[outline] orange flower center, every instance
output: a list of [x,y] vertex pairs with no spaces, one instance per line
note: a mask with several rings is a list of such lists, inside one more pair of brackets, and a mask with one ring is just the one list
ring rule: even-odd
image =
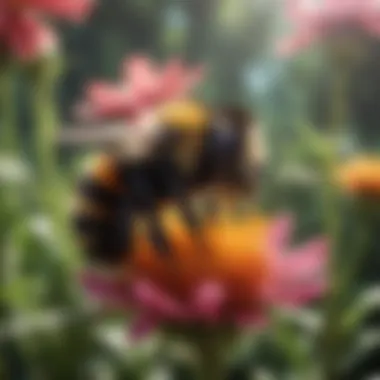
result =
[[125,265],[132,275],[149,280],[163,290],[168,292],[180,300],[190,296],[196,286],[208,281],[215,281],[223,286],[231,306],[238,306],[251,305],[255,295],[259,296],[263,283],[267,277],[268,271],[268,244],[267,234],[269,230],[269,221],[261,217],[247,217],[238,221],[218,219],[205,224],[201,235],[198,239],[194,238],[175,213],[164,215],[163,222],[167,235],[173,249],[170,257],[163,257],[159,255],[150,242],[145,239],[143,233],[137,238],[132,261]]

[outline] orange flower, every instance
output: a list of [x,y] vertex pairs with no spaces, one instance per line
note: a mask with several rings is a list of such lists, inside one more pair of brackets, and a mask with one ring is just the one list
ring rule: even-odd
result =
[[379,158],[367,156],[368,157],[359,157],[347,163],[340,168],[338,172],[338,181],[343,188],[349,192],[357,195],[372,196],[380,196],[380,160]]
[[326,239],[317,239],[295,250],[289,251],[288,247],[292,225],[290,218],[271,219],[260,216],[249,217],[239,220],[214,219],[205,224],[202,230],[201,239],[194,239],[175,215],[167,213],[164,219],[164,224],[173,248],[171,256],[161,257],[141,233],[137,237],[133,257],[121,270],[121,275],[107,276],[103,273],[88,271],[84,277],[84,284],[89,292],[109,304],[127,307],[136,312],[139,316],[133,330],[137,335],[160,324],[209,324],[225,326],[233,326],[263,320],[267,307],[273,304],[299,304],[321,294],[326,285],[324,273],[327,255]]

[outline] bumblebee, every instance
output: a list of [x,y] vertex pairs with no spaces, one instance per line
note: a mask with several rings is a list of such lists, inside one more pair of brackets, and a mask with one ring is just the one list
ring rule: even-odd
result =
[[252,191],[255,185],[255,176],[259,162],[257,147],[257,135],[252,118],[246,111],[233,107],[214,110],[192,101],[168,104],[156,116],[148,115],[135,126],[130,127],[129,133],[107,140],[109,151],[101,156],[93,169],[82,180],[79,186],[78,204],[74,216],[75,230],[90,260],[105,265],[114,265],[125,259],[133,249],[133,239],[137,221],[142,219],[147,224],[150,240],[158,252],[164,255],[169,254],[171,249],[160,222],[160,213],[167,204],[175,204],[193,235],[198,237],[202,219],[195,211],[191,201],[192,197],[215,187],[236,193],[246,193]]

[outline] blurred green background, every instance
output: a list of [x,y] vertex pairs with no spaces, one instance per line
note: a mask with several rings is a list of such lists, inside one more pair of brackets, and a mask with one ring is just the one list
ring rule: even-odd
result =
[[[321,188],[316,167],[321,144],[316,134],[327,129],[333,72],[315,51],[291,61],[278,60],[274,53],[274,41],[284,30],[282,2],[272,0],[102,0],[89,21],[80,26],[60,25],[64,58],[58,65],[61,74],[57,87],[48,87],[41,97],[47,108],[55,96],[58,100],[59,128],[74,126],[73,107],[82,95],[85,84],[93,79],[117,79],[121,61],[130,54],[146,53],[162,61],[175,54],[191,62],[206,63],[209,70],[199,95],[208,102],[241,104],[253,110],[263,127],[271,158],[262,180],[261,202],[267,210],[293,209],[299,217],[299,238],[324,230],[320,202]],[[48,183],[41,183],[35,169],[40,158],[34,156],[32,147],[43,131],[38,133],[29,86],[39,75],[55,75],[56,61],[44,62],[43,74],[35,67],[28,68],[17,80],[13,88],[17,102],[17,124],[22,146],[18,151],[0,153],[0,245],[1,249],[0,278],[0,379],[92,380],[137,379],[192,379],[191,368],[181,347],[164,347],[159,337],[134,345],[126,338],[124,322],[101,315],[83,299],[76,275],[80,266],[80,255],[74,244],[66,218],[76,179],[89,151],[56,147],[53,156],[59,156],[60,172],[54,174]],[[341,245],[341,255],[348,259],[355,243],[348,238],[361,228],[370,231],[364,264],[342,298],[342,308],[345,312],[341,319],[347,326],[339,341],[343,361],[337,379],[360,380],[375,372],[380,357],[379,322],[380,297],[377,286],[380,275],[380,252],[376,239],[380,224],[376,215],[362,217],[350,202],[342,202],[345,232]],[[318,368],[318,332],[323,324],[323,313],[318,307],[307,312],[297,312],[291,316],[280,316],[275,328],[248,337],[231,361],[231,379],[309,379],[305,367]],[[374,42],[369,57],[354,73],[348,92],[350,123],[335,144],[343,158],[364,150],[377,150],[380,140],[380,43]]]

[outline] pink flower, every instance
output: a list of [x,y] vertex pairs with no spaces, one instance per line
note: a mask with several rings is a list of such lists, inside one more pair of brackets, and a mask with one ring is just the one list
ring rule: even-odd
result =
[[370,35],[377,37],[380,35],[380,3],[376,0],[287,0],[287,12],[289,17],[295,28],[295,32],[291,35],[279,43],[278,50],[279,55],[291,55],[329,36],[337,31],[346,29],[348,27],[358,29]]
[[241,326],[266,322],[268,308],[286,306],[299,306],[322,295],[326,289],[326,267],[328,255],[327,239],[321,237],[295,248],[290,248],[290,242],[293,226],[292,218],[282,217],[275,220],[268,220],[261,217],[256,217],[237,222],[215,221],[203,229],[203,235],[207,249],[203,252],[184,229],[175,224],[167,224],[174,248],[173,260],[164,260],[152,249],[146,241],[138,242],[134,259],[127,264],[129,276],[111,277],[89,271],[84,275],[84,284],[89,294],[107,305],[134,312],[137,317],[132,327],[132,333],[136,336],[140,336],[161,325],[173,324],[177,326],[192,324]]
[[102,82],[95,82],[90,84],[87,88],[85,101],[79,105],[79,113],[82,118],[90,120],[119,119],[129,119],[147,111],[154,109],[167,102],[184,96],[202,79],[202,70],[200,67],[194,68],[187,68],[178,60],[173,60],[160,68],[146,57],[140,56],[134,56],[123,63],[121,75],[121,82],[117,84]]
[[57,17],[73,21],[81,21],[88,13],[93,3],[93,0],[1,0],[0,9],[0,45],[10,54],[22,60],[30,60],[47,53],[55,48],[57,41],[56,37],[53,32],[42,19],[51,16]]

